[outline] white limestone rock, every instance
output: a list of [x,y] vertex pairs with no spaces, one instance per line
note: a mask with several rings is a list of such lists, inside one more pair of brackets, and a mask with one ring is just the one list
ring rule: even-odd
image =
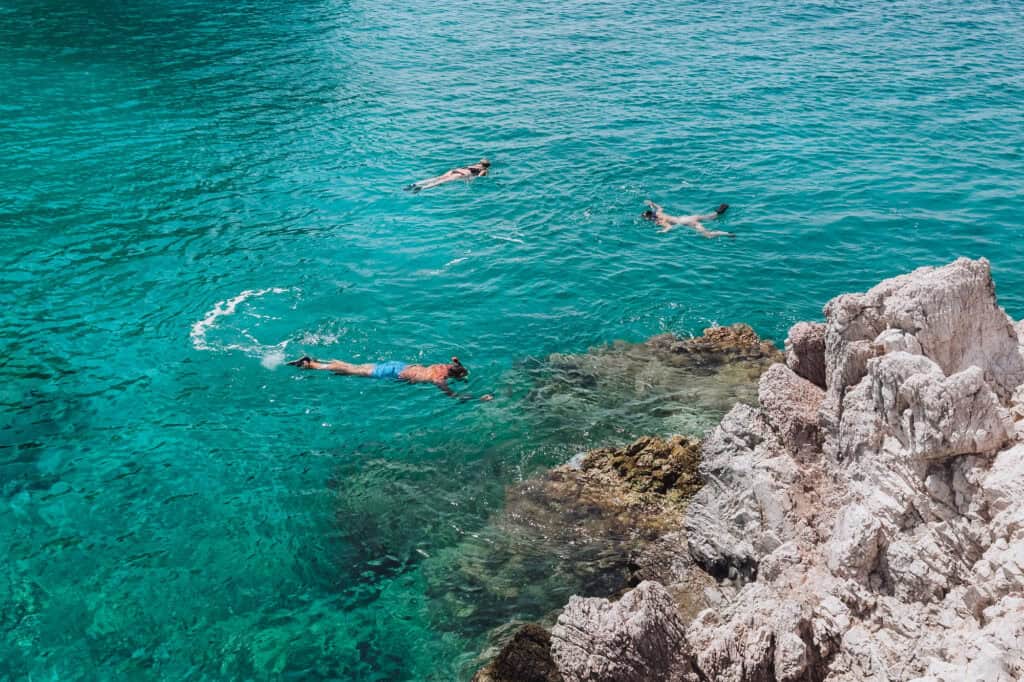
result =
[[565,682],[604,680],[620,682],[646,682],[650,680],[664,680],[668,682],[686,682],[697,679],[684,653],[685,628],[669,593],[661,584],[645,580],[615,603],[605,599],[572,597],[552,631],[551,653],[557,667]]
[[780,545],[784,536],[793,533],[786,525],[787,513],[792,503],[785,491],[788,482],[796,479],[796,463],[786,455],[775,433],[759,411],[744,405],[737,405],[707,438],[702,447],[701,475],[706,484],[690,503],[685,525],[690,554],[699,564],[716,577],[742,581],[754,578],[759,560]]
[[786,363],[796,374],[823,389],[826,385],[825,366],[825,334],[826,326],[822,323],[799,322],[791,328],[785,341]]
[[822,438],[818,423],[818,414],[825,392],[809,381],[799,376],[786,365],[774,364],[762,376],[759,383],[759,400],[766,418],[778,434],[784,447],[791,453],[803,453],[806,449],[815,452],[820,451]]
[[863,583],[877,562],[880,547],[884,542],[881,523],[868,508],[861,504],[851,504],[839,511],[832,537],[827,546],[825,560],[832,573],[840,577],[859,578]]
[[885,437],[894,437],[909,456],[927,459],[939,459],[961,454],[994,452],[1013,437],[1013,422],[1008,410],[1002,407],[997,396],[985,381],[980,367],[970,367],[947,378],[936,363],[923,356],[897,351],[868,361],[866,371],[867,376],[844,399],[835,450],[838,457],[859,457],[878,449]]
[[835,425],[841,417],[843,398],[848,390],[857,385],[867,372],[867,361],[885,350],[885,343],[891,336],[883,337],[881,349],[875,342],[883,331],[892,329],[914,338],[902,340],[905,350],[920,348],[920,354],[934,361],[945,375],[952,375],[972,367],[980,368],[984,380],[1004,402],[1024,380],[1024,357],[1020,350],[1017,332],[1012,322],[997,304],[988,261],[962,258],[947,266],[939,268],[926,267],[885,281],[863,294],[848,294],[837,297],[826,305],[826,374],[827,394],[822,416],[826,424]]

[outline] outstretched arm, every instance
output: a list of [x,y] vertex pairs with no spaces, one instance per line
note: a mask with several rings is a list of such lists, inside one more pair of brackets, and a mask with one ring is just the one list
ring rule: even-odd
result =
[[[464,402],[471,400],[475,397],[470,394],[466,393],[457,393],[445,382],[438,382],[436,385],[448,396]],[[493,400],[493,396],[488,394],[480,397],[480,400],[485,402]]]

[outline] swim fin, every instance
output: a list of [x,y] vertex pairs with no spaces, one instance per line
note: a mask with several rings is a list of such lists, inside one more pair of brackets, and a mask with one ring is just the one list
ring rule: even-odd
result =
[[725,203],[723,203],[718,206],[716,210],[715,209],[716,214],[721,215],[727,211],[729,207],[729,204]]

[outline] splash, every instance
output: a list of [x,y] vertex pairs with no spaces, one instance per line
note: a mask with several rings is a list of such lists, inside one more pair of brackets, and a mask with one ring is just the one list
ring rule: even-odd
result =
[[306,332],[298,338],[298,343],[303,346],[321,346],[332,345],[338,343],[340,337],[346,333],[348,329],[342,329],[340,332],[334,333],[324,331]]
[[212,344],[207,339],[208,332],[215,328],[221,318],[234,315],[241,304],[252,298],[257,298],[270,294],[283,294],[291,289],[273,287],[261,289],[246,290],[234,297],[217,303],[199,320],[193,324],[190,333],[190,339],[195,350],[202,351],[240,351],[261,356],[261,363],[270,370],[283,362],[283,352],[288,343],[287,339],[275,345],[262,344],[247,331],[241,332],[247,343]]
[[265,353],[261,359],[261,364],[265,369],[274,370],[285,362],[285,356],[283,348],[284,344],[283,343],[281,348],[275,348]]

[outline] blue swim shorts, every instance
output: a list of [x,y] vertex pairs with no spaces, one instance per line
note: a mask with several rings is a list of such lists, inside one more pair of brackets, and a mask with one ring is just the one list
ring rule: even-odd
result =
[[376,364],[372,370],[370,376],[374,378],[383,379],[399,379],[399,375],[406,369],[407,364],[399,361],[390,361]]

